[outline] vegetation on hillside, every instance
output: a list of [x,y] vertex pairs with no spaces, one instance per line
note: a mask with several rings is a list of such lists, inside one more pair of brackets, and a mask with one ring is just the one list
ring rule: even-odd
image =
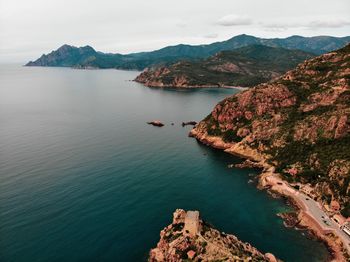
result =
[[294,182],[310,183],[314,186],[319,199],[328,203],[332,200],[339,201],[342,207],[342,214],[350,216],[350,89],[350,44],[342,49],[308,60],[283,76],[269,83],[259,85],[224,100],[215,107],[212,113],[197,126],[197,130],[201,130],[210,135],[221,136],[224,141],[238,142],[265,154],[271,164],[277,167],[277,171],[281,173],[287,180]]
[[203,87],[242,86],[247,87],[268,81],[295,67],[299,63],[315,55],[298,50],[292,50],[281,48],[271,47],[260,45],[254,45],[245,47],[230,51],[223,51],[205,60],[179,62],[167,67],[157,67],[153,69],[147,70],[140,74],[135,80],[148,86],[189,87]]
[[297,49],[312,53],[319,54],[339,48],[345,45],[350,41],[350,37],[332,37],[328,36],[308,37],[294,36],[283,39],[264,39],[246,35],[238,35],[228,40],[205,45],[192,46],[183,44],[165,47],[161,49],[149,52],[132,53],[124,55],[98,52],[89,46],[77,48],[73,46],[65,45],[56,50],[33,61],[28,62],[26,66],[59,66],[85,68],[89,67],[102,68],[136,69],[141,70],[147,67],[158,65],[167,65],[178,61],[187,60],[203,59],[222,51],[227,50],[231,50],[250,45],[254,45],[258,44],[275,47],[281,47],[289,49]]

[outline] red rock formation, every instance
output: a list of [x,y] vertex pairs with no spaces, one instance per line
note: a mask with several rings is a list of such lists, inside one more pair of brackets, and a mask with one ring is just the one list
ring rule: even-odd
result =
[[350,103],[350,44],[342,49],[306,61],[276,80],[255,87],[225,99],[215,106],[210,115],[192,130],[191,135],[203,142],[252,159],[263,159],[271,165],[275,166],[280,173],[287,178],[296,182],[310,183],[315,186],[319,200],[328,202],[335,199],[343,209],[350,201]]
[[[154,262],[174,261],[172,262],[184,261],[189,258],[192,261],[248,261],[260,261],[275,262],[279,261],[271,253],[263,254],[249,244],[241,242],[233,235],[222,233],[210,226],[198,217],[198,211],[185,211],[181,209],[177,209],[173,215],[173,220],[172,224],[164,228],[160,234],[160,240],[155,248],[150,251],[149,257],[149,261]],[[193,224],[199,224],[195,231],[189,234],[185,228],[192,228]],[[191,213],[189,220],[189,213]]]

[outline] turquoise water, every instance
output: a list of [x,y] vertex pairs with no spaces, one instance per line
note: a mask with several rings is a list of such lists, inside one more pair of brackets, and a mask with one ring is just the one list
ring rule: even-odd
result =
[[[233,233],[243,240],[251,243],[264,252],[270,252],[287,261],[325,261],[328,253],[323,245],[304,236],[303,232],[285,228],[276,213],[287,209],[282,200],[272,199],[266,192],[257,190],[254,184],[248,183],[249,174],[256,174],[251,170],[228,169],[226,165],[240,161],[231,156],[204,146],[187,136],[191,127],[180,127],[181,121],[200,120],[206,116],[217,102],[236,91],[227,89],[184,91],[149,89],[131,81],[138,73],[113,70],[75,70],[64,68],[29,68],[11,65],[0,67],[0,261],[32,262],[39,261],[140,261],[146,260],[149,249],[157,244],[160,230],[171,222],[173,211],[177,208],[200,210],[202,217],[226,233]],[[164,128],[149,127],[145,122],[158,118],[166,124]]]

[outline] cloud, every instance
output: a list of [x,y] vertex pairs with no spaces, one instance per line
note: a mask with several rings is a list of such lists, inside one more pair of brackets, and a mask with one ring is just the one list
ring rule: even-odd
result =
[[207,34],[203,36],[206,38],[211,38],[211,39],[219,37],[218,36],[218,34],[214,33],[210,34]]
[[231,14],[229,15],[227,15],[219,19],[216,23],[217,24],[223,26],[233,26],[244,25],[248,25],[252,24],[252,20],[248,17],[239,15]]
[[176,22],[176,27],[183,28],[187,27],[187,23],[186,23],[182,21],[177,23]]
[[278,32],[285,31],[289,29],[295,29],[293,28],[304,29],[317,29],[336,28],[340,28],[345,26],[350,25],[350,21],[345,19],[339,18],[337,19],[310,19],[303,21],[284,23],[286,22],[280,22],[260,23],[260,24],[265,30]]
[[350,21],[349,20],[341,19],[336,19],[332,20],[315,20],[311,21],[308,25],[309,28],[338,28],[350,25]]

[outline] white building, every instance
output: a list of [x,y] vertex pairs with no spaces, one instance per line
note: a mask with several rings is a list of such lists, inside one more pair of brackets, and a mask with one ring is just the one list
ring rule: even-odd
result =
[[346,222],[343,226],[342,229],[349,237],[350,235],[350,222]]

